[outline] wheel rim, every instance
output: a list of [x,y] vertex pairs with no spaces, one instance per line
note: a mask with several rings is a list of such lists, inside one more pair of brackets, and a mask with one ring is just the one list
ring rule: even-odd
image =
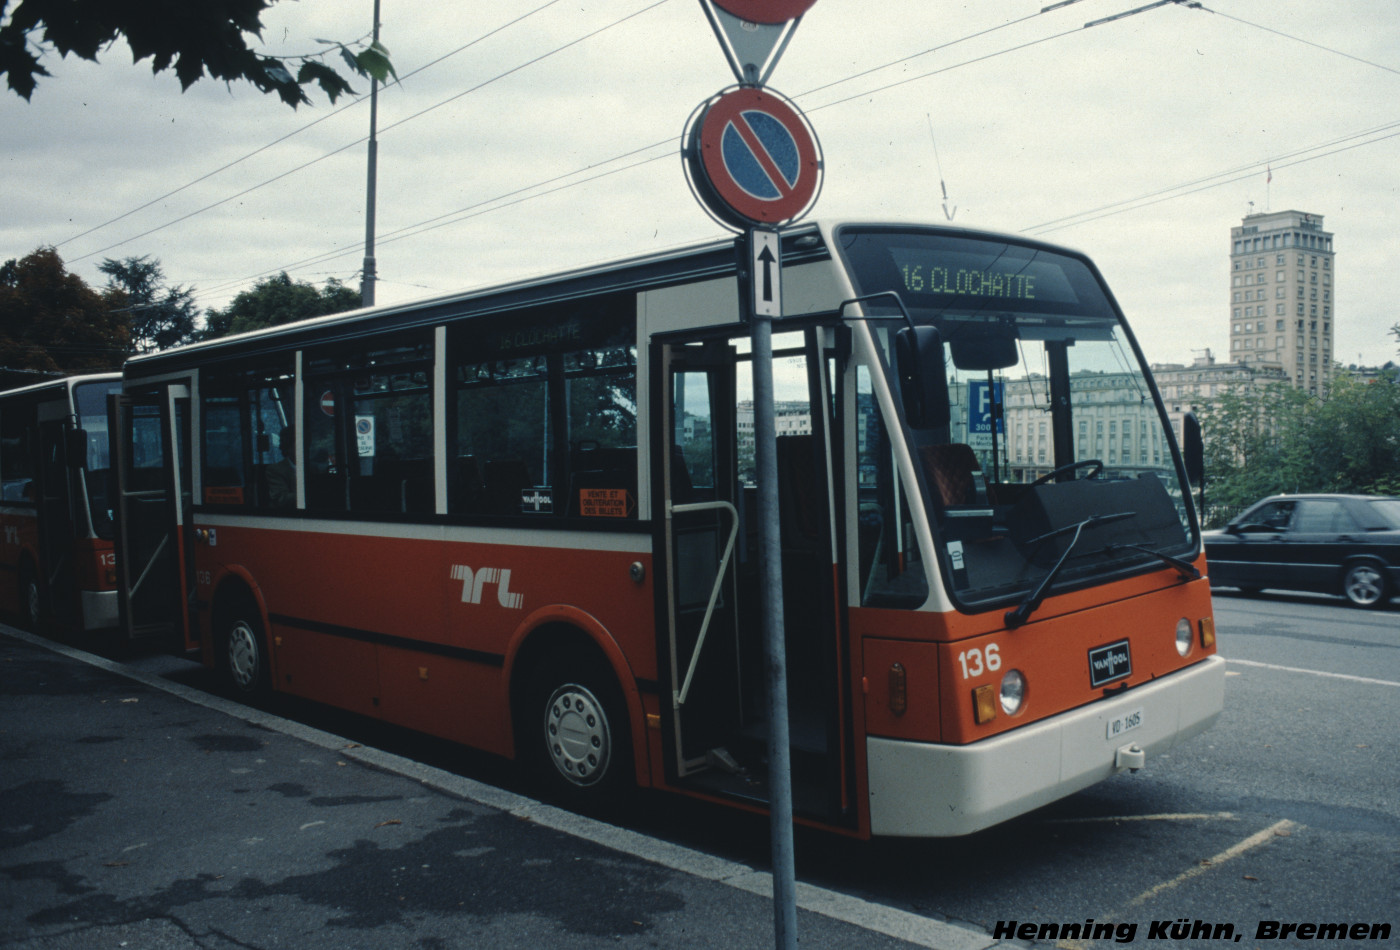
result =
[[33,627],[37,626],[41,618],[41,596],[37,581],[31,579],[26,586],[26,602],[29,624]]
[[610,727],[602,705],[594,694],[584,686],[567,683],[555,690],[546,706],[544,726],[546,743],[550,758],[559,774],[570,783],[579,786],[595,785],[606,774],[611,754]]
[[235,686],[246,691],[253,686],[257,679],[260,661],[260,647],[257,635],[247,621],[237,621],[231,627],[228,640],[228,657],[230,674]]
[[1345,595],[1354,603],[1368,606],[1378,602],[1383,592],[1383,580],[1378,570],[1368,566],[1360,566],[1351,569],[1347,575],[1345,583]]

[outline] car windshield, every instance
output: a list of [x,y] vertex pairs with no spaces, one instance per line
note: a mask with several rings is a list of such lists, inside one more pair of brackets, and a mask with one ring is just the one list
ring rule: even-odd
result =
[[[905,429],[938,542],[945,582],[957,602],[972,609],[1023,601],[1051,575],[1051,590],[1082,586],[1126,572],[1161,568],[1161,554],[1187,558],[1194,550],[1192,525],[1165,420],[1129,335],[1092,267],[1080,258],[1037,245],[957,233],[850,229],[840,242],[861,294],[895,291],[915,324],[937,329],[943,363],[925,353],[920,362],[947,392],[947,415]],[[904,371],[896,368],[895,340],[904,320],[870,324],[891,389],[898,391]],[[867,465],[875,491],[865,507],[872,512],[893,509],[896,490],[878,491],[891,467],[873,456]],[[899,312],[875,301],[866,310],[882,316]]]

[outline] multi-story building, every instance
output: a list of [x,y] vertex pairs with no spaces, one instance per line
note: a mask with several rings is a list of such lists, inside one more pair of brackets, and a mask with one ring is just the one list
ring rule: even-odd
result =
[[1296,388],[1322,395],[1332,375],[1335,280],[1333,235],[1322,228],[1323,216],[1294,211],[1247,215],[1231,232],[1230,362],[1248,366],[1277,367]]

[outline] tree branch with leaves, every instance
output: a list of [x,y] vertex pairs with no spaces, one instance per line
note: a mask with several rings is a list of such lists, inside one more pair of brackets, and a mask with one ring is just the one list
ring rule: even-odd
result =
[[354,93],[347,80],[329,61],[339,61],[356,77],[384,81],[396,76],[385,48],[376,42],[356,45],[318,39],[323,48],[315,53],[281,58],[265,55],[255,48],[262,38],[262,16],[276,0],[121,0],[17,0],[0,0],[0,71],[12,91],[29,101],[40,77],[52,76],[41,60],[52,51],[93,61],[120,39],[125,39],[136,63],[149,59],[154,73],[173,69],[184,91],[205,75],[228,82],[244,81],[294,107],[311,102],[306,89],[317,86],[333,103],[341,94]]

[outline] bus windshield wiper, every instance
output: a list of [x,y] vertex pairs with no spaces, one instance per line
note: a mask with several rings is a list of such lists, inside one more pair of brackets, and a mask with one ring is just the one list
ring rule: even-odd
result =
[[1108,546],[1104,549],[1107,554],[1126,549],[1135,551],[1152,556],[1175,568],[1185,579],[1196,580],[1202,576],[1199,570],[1192,564],[1184,559],[1142,546],[1128,543],[1116,543]]
[[1059,559],[1046,575],[1029,598],[1005,614],[1004,620],[1008,629],[1014,629],[1024,624],[1034,610],[1040,606],[1049,587],[1077,545],[1085,528],[1134,517],[1138,514],[1134,510],[1090,517],[1031,539],[1025,544],[1033,545],[1063,534],[1073,531],[1074,536]]

